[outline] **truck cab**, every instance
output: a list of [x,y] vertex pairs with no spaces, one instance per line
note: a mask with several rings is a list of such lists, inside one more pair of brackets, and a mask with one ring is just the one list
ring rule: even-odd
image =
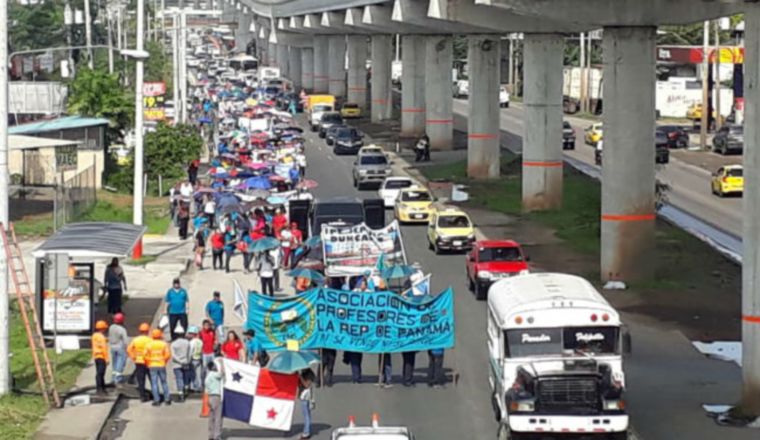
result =
[[529,273],[528,259],[524,254],[521,247],[517,242],[510,240],[481,240],[474,243],[466,258],[466,271],[469,289],[473,292],[478,300],[485,300],[490,285],[501,279]]
[[578,276],[555,273],[537,273],[502,279],[489,288],[487,315],[487,345],[490,366],[489,379],[495,411],[500,424],[499,440],[518,439],[538,433],[583,433],[616,440],[626,440],[629,421],[624,399],[625,381],[622,352],[628,351],[629,342],[617,312],[588,281]]

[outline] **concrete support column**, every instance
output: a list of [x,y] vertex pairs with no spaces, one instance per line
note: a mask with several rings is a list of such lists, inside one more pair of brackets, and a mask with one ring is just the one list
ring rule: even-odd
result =
[[302,59],[301,48],[292,46],[289,49],[289,62],[290,78],[293,83],[294,90],[300,91],[302,87]]
[[631,281],[651,278],[653,272],[653,262],[655,215],[655,104],[655,61],[656,27],[605,27],[603,39],[604,67],[604,143],[602,177],[601,248],[601,276],[603,280],[616,280]]
[[314,36],[314,51],[313,55],[314,65],[314,70],[313,85],[314,93],[323,94],[328,93],[328,36]]
[[524,106],[525,110],[524,123],[522,165],[522,206],[525,211],[557,209],[561,207],[562,199],[563,159],[562,154],[562,125],[563,111],[562,106],[563,62],[564,40],[562,36],[557,34],[524,34]]
[[277,45],[277,61],[280,68],[280,72],[282,77],[290,79],[290,73],[289,62],[290,58],[289,51],[289,47],[286,45],[281,43]]
[[368,48],[366,36],[360,35],[349,35],[347,38],[347,52],[348,64],[347,87],[347,102],[358,104],[362,111],[368,110],[367,99],[367,68]]
[[314,90],[314,48],[301,48],[301,61],[302,87],[309,93]]
[[371,80],[371,118],[372,122],[379,122],[390,119],[392,115],[391,78],[391,65],[392,43],[390,35],[373,35],[371,38],[371,67],[372,71]]
[[402,40],[401,54],[402,62],[402,72],[401,129],[400,135],[404,137],[419,137],[425,132],[425,69],[424,65],[425,55],[425,38],[420,35],[403,35]]
[[328,69],[329,83],[328,88],[329,94],[339,98],[346,98],[346,73],[345,68],[346,46],[346,35],[329,35],[328,60]]
[[235,34],[235,41],[236,49],[242,53],[246,53],[247,46],[249,42],[251,37],[249,29],[252,17],[246,14],[241,14],[238,20],[238,27]]
[[453,148],[453,108],[452,85],[453,49],[452,36],[426,36],[425,67],[425,107],[426,111],[425,130],[430,139],[431,148],[435,150],[449,150]]
[[268,41],[268,51],[267,49],[268,56],[267,66],[277,67],[277,44],[270,41],[269,43]]
[[498,178],[500,173],[499,75],[500,65],[500,50],[499,37],[491,35],[470,35],[468,40],[469,91],[468,104],[468,157],[467,172],[469,177],[480,179]]
[[744,201],[743,244],[743,254],[742,269],[743,273],[742,296],[742,333],[743,385],[741,407],[744,414],[760,415],[760,329],[760,242],[760,224],[757,220],[760,215],[760,128],[755,122],[760,120],[760,7],[749,4],[745,14],[746,31],[745,36],[744,88],[745,112],[745,120],[752,122],[744,125]]

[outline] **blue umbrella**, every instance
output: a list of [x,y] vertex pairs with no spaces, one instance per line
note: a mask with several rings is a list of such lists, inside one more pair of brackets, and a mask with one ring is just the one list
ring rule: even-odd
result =
[[279,247],[281,243],[276,239],[272,237],[263,237],[263,238],[255,240],[253,242],[248,248],[250,252],[262,252]]
[[275,354],[274,356],[267,365],[267,369],[274,372],[286,374],[292,374],[309,368],[313,365],[318,364],[320,360],[319,356],[309,351],[285,351]]
[[415,272],[415,268],[411,266],[407,265],[394,265],[389,267],[388,267],[382,271],[382,277],[387,280],[405,278],[411,276]]
[[305,240],[304,244],[309,247],[312,248],[319,246],[321,243],[321,237],[319,236],[313,236]]
[[289,275],[294,278],[305,278],[315,282],[320,283],[324,282],[324,275],[317,271],[312,269],[299,267],[290,271]]
[[260,189],[267,190],[272,187],[271,183],[267,177],[252,177],[245,180],[241,186],[245,185],[245,188],[250,189]]

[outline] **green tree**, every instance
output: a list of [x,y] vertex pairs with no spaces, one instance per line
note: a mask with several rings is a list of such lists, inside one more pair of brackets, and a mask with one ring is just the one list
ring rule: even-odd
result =
[[65,45],[63,12],[64,3],[60,1],[47,1],[34,5],[25,5],[12,1],[9,5],[9,43],[12,51],[46,48]]
[[131,90],[125,90],[119,83],[119,77],[115,74],[108,74],[107,70],[99,69],[92,70],[84,66],[80,66],[74,79],[69,82],[68,105],[68,112],[85,116],[102,117],[110,119],[112,128],[119,129],[127,127],[131,125],[134,113],[134,96]]

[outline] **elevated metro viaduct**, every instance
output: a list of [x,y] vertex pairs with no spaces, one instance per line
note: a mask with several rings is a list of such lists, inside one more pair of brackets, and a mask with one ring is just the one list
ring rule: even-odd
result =
[[[401,135],[408,136],[430,135],[433,149],[452,149],[453,122],[451,89],[452,34],[467,34],[470,77],[468,124],[468,175],[474,178],[489,179],[499,177],[499,110],[498,103],[500,34],[524,32],[524,115],[522,200],[525,211],[555,209],[562,204],[562,152],[561,147],[563,34],[603,28],[605,161],[602,174],[601,272],[603,280],[633,280],[650,278],[653,273],[655,202],[654,134],[655,130],[655,50],[657,25],[691,23],[745,12],[746,27],[745,96],[744,219],[743,239],[744,293],[744,403],[751,410],[760,415],[760,347],[755,341],[760,340],[760,130],[755,122],[760,118],[760,6],[756,0],[243,0],[248,16],[222,0],[226,11],[232,8],[243,40],[255,35],[267,63],[276,64],[300,86],[315,93],[332,93],[370,109],[372,121],[379,122],[391,118],[391,35],[401,34],[402,74]],[[370,101],[366,102],[366,53],[371,59]]]

